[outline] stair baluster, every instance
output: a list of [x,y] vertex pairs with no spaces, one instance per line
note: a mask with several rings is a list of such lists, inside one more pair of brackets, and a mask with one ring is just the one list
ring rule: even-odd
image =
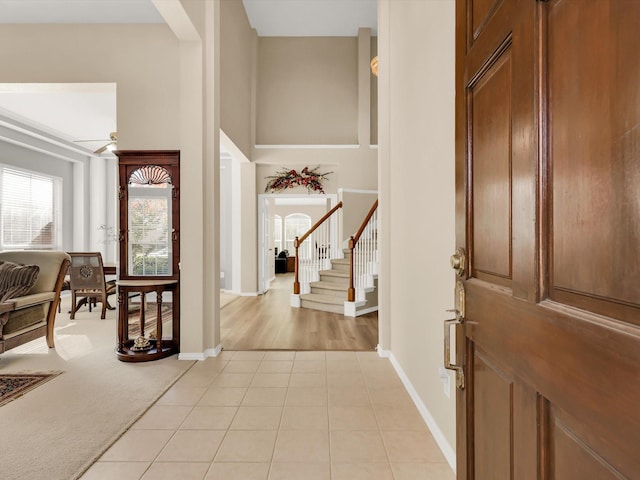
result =
[[378,200],[376,200],[372,206],[355,236],[351,236],[349,240],[350,260],[350,273],[348,293],[348,302],[362,301],[365,297],[365,289],[373,287],[373,278],[377,271],[377,234],[377,214]]
[[[331,242],[332,231],[336,231],[336,224],[335,217],[332,217],[336,211],[344,205],[340,202],[328,212],[305,233],[300,237],[296,237],[294,241],[295,255],[295,268],[293,290],[294,295],[309,292],[309,283],[319,280],[319,272],[327,268],[330,263],[331,259],[337,257],[337,250],[333,244],[338,242]],[[301,293],[301,283],[304,287]],[[336,253],[336,257],[332,256]]]

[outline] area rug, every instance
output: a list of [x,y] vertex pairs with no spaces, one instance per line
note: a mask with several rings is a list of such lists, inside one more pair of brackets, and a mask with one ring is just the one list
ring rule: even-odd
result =
[[4,374],[0,374],[0,406],[4,405],[32,390],[60,374],[61,370],[56,372],[40,373],[26,373]]

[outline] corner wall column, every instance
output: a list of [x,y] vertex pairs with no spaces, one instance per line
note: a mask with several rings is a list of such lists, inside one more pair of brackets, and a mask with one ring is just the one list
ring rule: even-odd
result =
[[371,141],[371,73],[370,67],[371,55],[371,28],[360,28],[358,32],[358,142],[361,147],[369,148]]

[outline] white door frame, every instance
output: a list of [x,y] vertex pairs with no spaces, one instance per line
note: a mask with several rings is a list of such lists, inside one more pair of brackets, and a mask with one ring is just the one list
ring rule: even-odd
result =
[[270,286],[271,276],[269,269],[270,239],[269,208],[269,203],[267,198],[259,199],[258,202],[258,287],[258,294],[263,294],[267,292]]
[[[265,230],[269,224],[268,200],[274,198],[282,198],[293,199],[297,198],[304,199],[309,199],[310,194],[306,193],[300,194],[271,194],[258,194],[257,208],[258,222],[258,294],[262,294],[268,291],[271,279],[269,251],[269,239],[265,237],[269,232]],[[325,194],[318,197],[329,199],[329,209],[334,207],[338,201],[338,194]],[[337,229],[333,229],[335,233],[337,242]]]

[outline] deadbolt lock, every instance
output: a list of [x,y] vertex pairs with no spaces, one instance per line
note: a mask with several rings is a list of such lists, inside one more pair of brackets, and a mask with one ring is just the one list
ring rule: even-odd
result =
[[457,276],[462,276],[465,270],[465,266],[466,258],[464,249],[460,246],[456,251],[450,258],[450,262],[451,266],[456,272]]

